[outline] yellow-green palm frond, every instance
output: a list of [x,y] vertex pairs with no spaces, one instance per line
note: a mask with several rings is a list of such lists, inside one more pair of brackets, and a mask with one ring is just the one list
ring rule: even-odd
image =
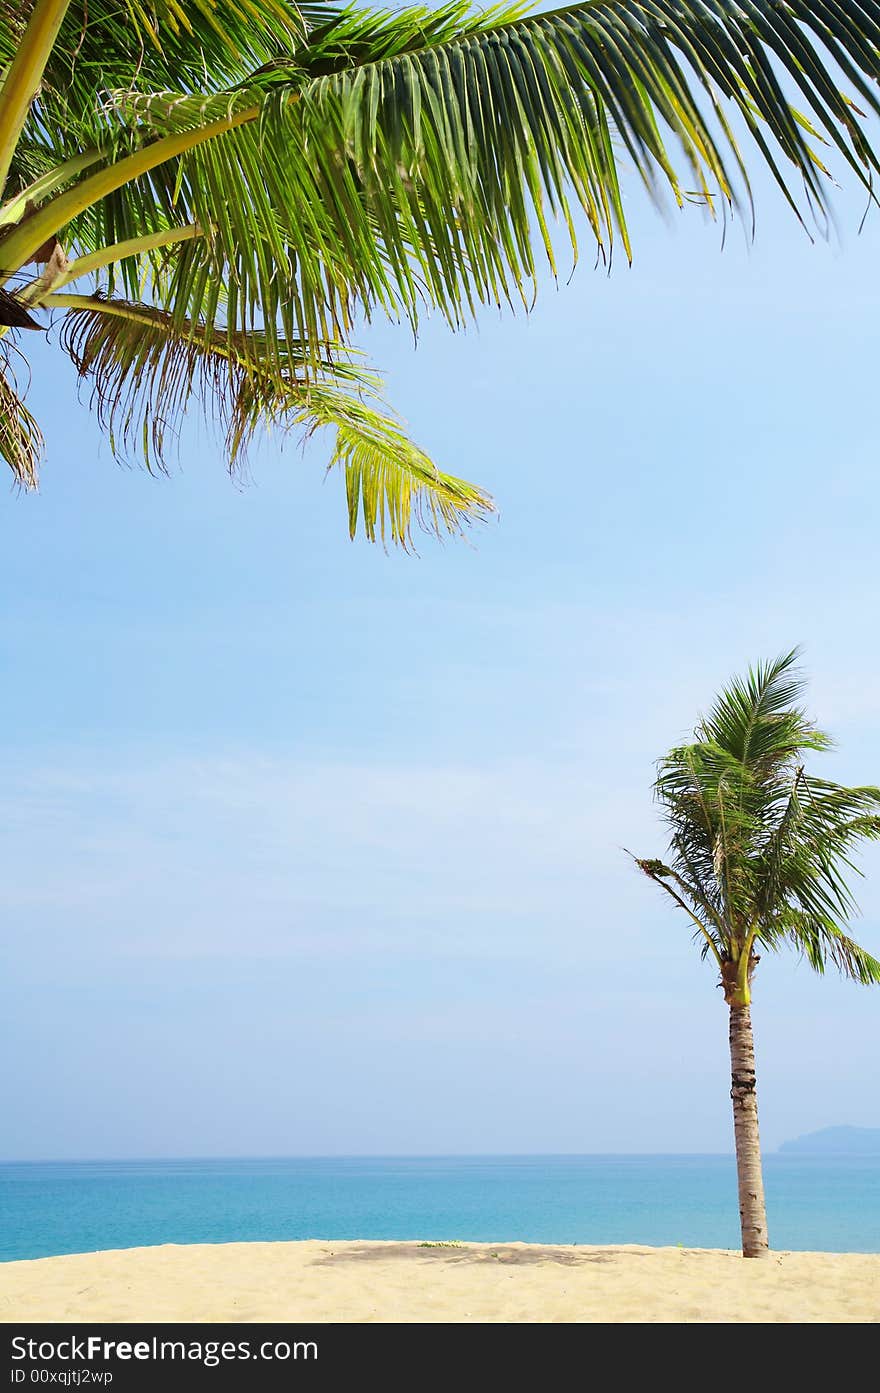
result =
[[341,345],[326,346],[316,371],[313,352],[273,335],[269,354],[265,332],[210,328],[178,320],[160,309],[119,300],[57,295],[47,303],[67,309],[60,339],[82,379],[91,383],[93,407],[118,456],[142,455],[149,469],[164,469],[178,444],[180,423],[193,404],[224,432],[228,467],[240,467],[258,431],[298,432],[304,437],[323,427],[336,431],[330,466],[340,465],[345,471],[351,536],[361,522],[366,537],[408,546],[415,525],[438,534],[455,533],[492,510],[491,500],[481,490],[439,470],[381,405],[378,378],[353,361],[350,351]]
[[413,522],[423,530],[438,536],[461,533],[469,522],[484,519],[492,510],[491,500],[483,490],[454,476],[440,473],[427,455],[412,442],[394,419],[350,395],[342,396],[334,390],[325,395],[322,384],[309,393],[308,412],[316,426],[325,425],[335,430],[335,446],[330,466],[340,465],[345,473],[350,535],[353,539],[361,521],[366,538],[409,546]]

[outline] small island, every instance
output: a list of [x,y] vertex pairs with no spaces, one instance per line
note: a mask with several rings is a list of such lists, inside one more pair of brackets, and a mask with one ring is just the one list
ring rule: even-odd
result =
[[864,1156],[880,1156],[880,1128],[864,1128],[852,1126],[830,1126],[782,1143],[778,1150],[785,1153]]

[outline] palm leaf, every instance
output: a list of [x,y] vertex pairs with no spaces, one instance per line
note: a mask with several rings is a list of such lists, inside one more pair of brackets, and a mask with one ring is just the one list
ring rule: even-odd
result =
[[0,343],[0,456],[9,466],[17,484],[30,489],[36,487],[39,464],[43,449],[43,436],[37,423],[25,405],[23,392],[17,379],[15,358],[19,358],[19,366],[26,366],[17,349],[5,343]]
[[[285,0],[183,0],[173,3],[160,0],[71,0],[55,44],[44,67],[39,95],[40,113],[46,123],[60,123],[64,128],[95,113],[96,96],[111,89],[139,86],[141,90],[159,90],[173,86],[189,92],[203,91],[206,79],[216,88],[242,80],[264,64],[295,48],[305,37],[309,6],[302,7]],[[0,70],[9,64],[23,39],[35,4],[3,0],[0,4]]]
[[[214,227],[216,262],[240,287],[240,304],[260,303],[268,320],[288,308],[298,336],[307,340],[347,331],[353,302],[416,318],[419,298],[414,276],[451,322],[458,323],[482,302],[514,301],[529,292],[535,273],[535,235],[554,261],[552,221],[561,220],[576,243],[571,201],[581,205],[602,255],[629,238],[620,181],[627,162],[657,200],[665,187],[680,204],[694,192],[705,201],[736,200],[746,192],[744,156],[733,126],[741,124],[800,213],[825,206],[827,184],[813,147],[821,138],[869,185],[878,162],[854,107],[827,76],[827,49],[861,102],[877,112],[878,28],[875,8],[763,0],[595,0],[563,10],[523,18],[518,8],[472,17],[458,5],[369,16],[331,9],[328,23],[230,88],[192,95],[186,83],[163,93],[132,79],[115,94],[117,116],[101,118],[109,135],[122,124],[164,162],[129,179],[124,158],[117,162],[120,184],[111,189],[99,170],[42,210],[29,232],[42,237],[53,218],[85,250],[155,230],[157,214]],[[10,265],[26,251],[24,232],[5,238]],[[206,319],[193,282],[186,314]],[[777,72],[804,108],[804,120],[792,109]]]
[[779,917],[779,929],[803,953],[815,971],[823,975],[829,962],[843,975],[864,985],[880,983],[880,962],[848,936],[833,919],[787,907]]
[[313,371],[313,353],[304,353],[300,345],[273,340],[273,356],[267,356],[265,333],[220,332],[192,323],[181,323],[161,309],[118,300],[56,295],[47,304],[68,307],[60,338],[82,378],[91,382],[93,407],[117,454],[124,457],[141,452],[149,468],[164,469],[178,442],[178,427],[190,405],[199,405],[207,419],[224,431],[229,468],[241,467],[256,433],[262,429],[298,430],[303,437],[325,426],[337,433],[329,467],[339,464],[345,471],[351,535],[361,520],[366,537],[408,545],[415,525],[437,533],[456,532],[491,510],[491,500],[480,490],[439,470],[380,406],[377,377],[350,361],[351,355],[339,345],[326,349],[318,374]]
[[[531,299],[540,248],[555,269],[558,222],[576,254],[579,207],[602,257],[630,247],[622,185],[633,173],[656,201],[698,199],[710,206],[747,203],[746,141],[775,177],[800,216],[824,210],[829,183],[816,152],[820,141],[869,188],[878,163],[853,98],[876,115],[880,16],[875,0],[844,7],[832,0],[595,0],[536,16],[509,5],[479,15],[458,3],[375,13],[273,0],[73,0],[61,22],[61,40],[38,54],[42,85],[9,84],[11,106],[29,111],[0,214],[0,282],[11,280],[59,235],[70,260],[89,262],[120,246],[120,271],[105,267],[98,284],[110,295],[118,278],[128,302],[145,301],[167,315],[176,343],[167,360],[167,399],[141,394],[106,344],[94,356],[99,407],[121,441],[140,431],[148,458],[162,459],[165,435],[196,385],[210,397],[208,368],[175,377],[168,363],[184,364],[180,342],[242,369],[241,346],[248,341],[285,426],[298,422],[294,400],[329,386],[323,344],[348,338],[358,316],[379,310],[415,324],[426,302],[457,326],[484,304]],[[353,499],[368,531],[398,533],[418,500],[445,498],[439,522],[481,513],[482,495],[456,480],[444,480],[380,412],[369,427],[350,407],[338,437]],[[712,861],[724,864],[729,896],[746,894],[749,862],[729,852],[754,814],[753,789],[742,783],[735,801],[729,771],[715,787]],[[0,64],[28,45],[24,24],[45,0],[17,9],[0,0]],[[253,435],[243,389],[223,415],[230,459]],[[160,350],[152,356],[129,342],[131,360],[145,354],[146,382],[161,381]],[[388,491],[400,468],[412,484],[409,502]],[[169,248],[171,238],[201,229],[198,239]],[[849,89],[844,95],[830,75],[836,65]],[[249,363],[246,378],[254,389],[260,372]],[[53,289],[31,286],[37,304]],[[775,734],[767,746],[767,768],[773,767]],[[696,834],[687,853],[696,868]]]

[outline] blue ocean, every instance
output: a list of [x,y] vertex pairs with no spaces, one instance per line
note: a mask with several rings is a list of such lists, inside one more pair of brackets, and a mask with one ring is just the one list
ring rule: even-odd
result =
[[[739,1233],[734,1160],[726,1156],[563,1156],[407,1158],[242,1159],[0,1164],[0,1258],[7,1260],[146,1245],[316,1238],[523,1241],[563,1244],[639,1244],[737,1248]],[[880,1252],[880,1158],[770,1155],[764,1159],[771,1244],[775,1249]]]

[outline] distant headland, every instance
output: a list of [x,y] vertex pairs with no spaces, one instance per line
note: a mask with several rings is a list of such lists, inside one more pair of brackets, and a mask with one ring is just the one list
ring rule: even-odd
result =
[[880,1128],[863,1128],[852,1126],[832,1126],[783,1142],[779,1148],[780,1152],[809,1154],[870,1155],[880,1156]]

